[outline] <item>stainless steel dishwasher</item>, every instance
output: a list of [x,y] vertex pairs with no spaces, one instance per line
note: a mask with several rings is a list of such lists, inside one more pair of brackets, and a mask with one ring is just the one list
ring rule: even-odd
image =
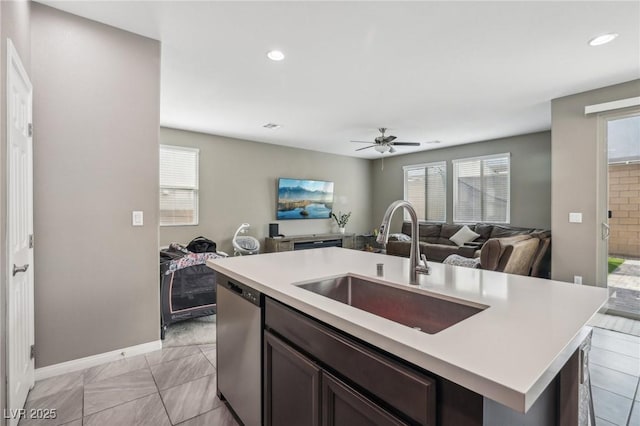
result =
[[260,426],[262,422],[262,337],[264,296],[258,292],[218,273],[217,292],[217,380],[218,396],[227,401],[230,407],[246,426]]

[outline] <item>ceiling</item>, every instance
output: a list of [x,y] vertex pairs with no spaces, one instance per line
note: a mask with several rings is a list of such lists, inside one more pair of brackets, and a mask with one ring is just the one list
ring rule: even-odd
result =
[[[374,140],[378,127],[388,127],[398,141],[442,141],[438,144],[397,148],[399,154],[550,129],[550,99],[640,78],[640,1],[565,2],[434,2],[334,2],[108,1],[44,1],[40,3],[162,41],[161,124],[165,126],[362,158],[377,158],[381,155],[372,149],[356,152],[362,146],[349,140]],[[609,44],[593,48],[586,43],[594,36],[611,31],[621,35]],[[281,49],[287,57],[279,63],[265,57],[270,49]],[[261,127],[270,122],[283,126],[273,130]]]

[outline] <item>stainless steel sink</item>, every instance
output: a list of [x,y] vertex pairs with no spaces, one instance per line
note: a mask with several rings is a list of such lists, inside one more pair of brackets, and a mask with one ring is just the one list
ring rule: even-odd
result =
[[301,288],[368,312],[416,329],[429,334],[435,334],[486,309],[487,305],[480,305],[462,301],[456,302],[375,282],[351,275],[344,275],[296,285]]

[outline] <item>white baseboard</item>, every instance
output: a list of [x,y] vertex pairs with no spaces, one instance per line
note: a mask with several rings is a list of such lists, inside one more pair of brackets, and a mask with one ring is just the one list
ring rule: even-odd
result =
[[86,357],[44,367],[35,369],[35,379],[36,381],[72,372],[81,370],[105,363],[116,361],[126,358],[151,352],[162,349],[162,340],[155,341],[129,347]]

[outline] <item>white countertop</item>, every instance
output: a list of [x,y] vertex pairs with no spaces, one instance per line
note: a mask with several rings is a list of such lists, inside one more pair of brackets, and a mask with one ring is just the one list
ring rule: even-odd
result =
[[[208,260],[208,266],[267,295],[416,365],[520,412],[526,412],[581,343],[588,331],[585,324],[609,297],[605,289],[482,270],[458,267],[431,262],[432,274],[419,276],[419,286],[409,286],[409,259],[340,248],[317,249]],[[425,333],[297,287],[292,284],[348,273],[359,275],[416,291],[451,297],[490,306],[484,310],[436,334]],[[384,263],[384,278],[376,277],[376,263]]]

